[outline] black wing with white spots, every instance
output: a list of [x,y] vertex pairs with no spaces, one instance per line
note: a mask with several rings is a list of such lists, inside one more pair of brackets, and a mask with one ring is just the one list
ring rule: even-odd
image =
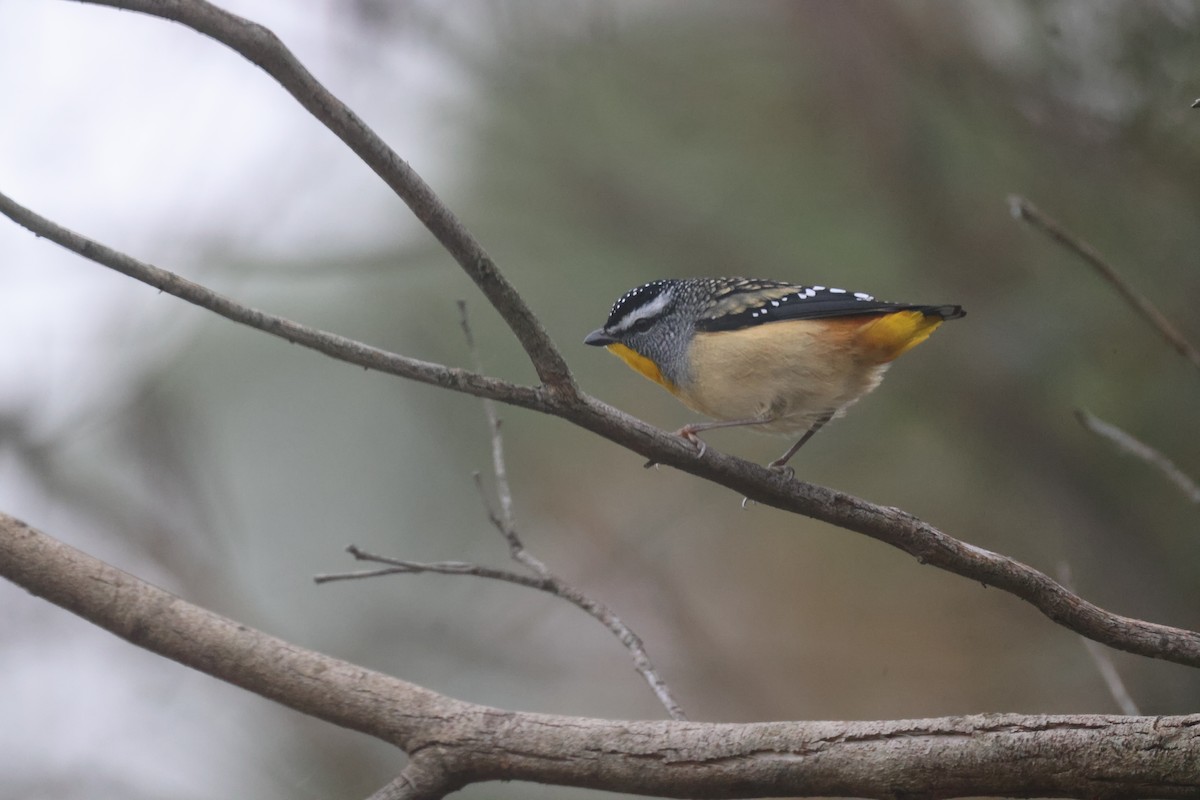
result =
[[828,318],[913,310],[947,319],[965,316],[960,306],[931,306],[881,301],[868,294],[818,285],[806,286],[776,281],[739,278],[716,278],[712,279],[697,279],[695,288],[709,297],[697,320],[696,330],[708,332],[734,330],[773,321]]

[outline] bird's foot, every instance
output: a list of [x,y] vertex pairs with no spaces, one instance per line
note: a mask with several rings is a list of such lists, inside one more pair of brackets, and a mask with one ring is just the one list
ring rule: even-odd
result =
[[[678,436],[684,439],[696,448],[696,458],[703,457],[707,450],[707,444],[697,435],[697,431],[703,429],[692,425],[687,425],[674,432],[674,435]],[[658,462],[650,460],[644,464],[644,468],[658,467]]]
[[788,463],[780,458],[767,464],[767,468],[782,475],[789,480],[795,478],[795,469],[787,464]]
[[697,431],[703,429],[693,425],[686,425],[675,432],[675,435],[683,438],[697,448],[697,458],[703,457],[707,449],[707,444],[697,435]]

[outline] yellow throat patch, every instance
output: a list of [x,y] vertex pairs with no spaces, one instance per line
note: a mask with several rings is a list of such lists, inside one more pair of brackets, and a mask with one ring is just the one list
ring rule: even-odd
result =
[[663,376],[660,369],[654,362],[620,343],[614,343],[606,346],[608,350],[620,358],[632,369],[654,382],[662,386],[672,393],[676,393],[676,386]]

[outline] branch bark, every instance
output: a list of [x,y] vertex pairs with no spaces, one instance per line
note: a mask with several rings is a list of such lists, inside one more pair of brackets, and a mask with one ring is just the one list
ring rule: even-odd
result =
[[718,798],[778,796],[940,797],[993,795],[1017,797],[1194,798],[1200,783],[1200,715],[1165,717],[980,715],[934,719],[875,722],[789,722],[730,724],[671,721],[633,722],[514,712],[459,701],[392,677],[301,648],[198,607],[55,540],[9,516],[0,514],[0,575],[136,645],[320,719],[379,738],[406,750],[412,761],[403,776],[376,796],[433,798],[475,781],[518,780],[669,797]]

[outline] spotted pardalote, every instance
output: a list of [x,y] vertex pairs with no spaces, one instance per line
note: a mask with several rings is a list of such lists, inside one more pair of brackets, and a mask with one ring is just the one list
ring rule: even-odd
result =
[[782,468],[801,446],[826,423],[876,387],[893,360],[926,339],[944,321],[966,315],[959,305],[921,305],[877,300],[869,294],[822,286],[737,277],[654,280],[628,291],[616,301],[605,324],[585,337],[586,344],[606,347],[642,375],[666,388],[688,407],[715,420],[685,426],[677,432],[704,448],[695,434],[720,427],[751,426],[761,431],[803,435],[772,467]]

